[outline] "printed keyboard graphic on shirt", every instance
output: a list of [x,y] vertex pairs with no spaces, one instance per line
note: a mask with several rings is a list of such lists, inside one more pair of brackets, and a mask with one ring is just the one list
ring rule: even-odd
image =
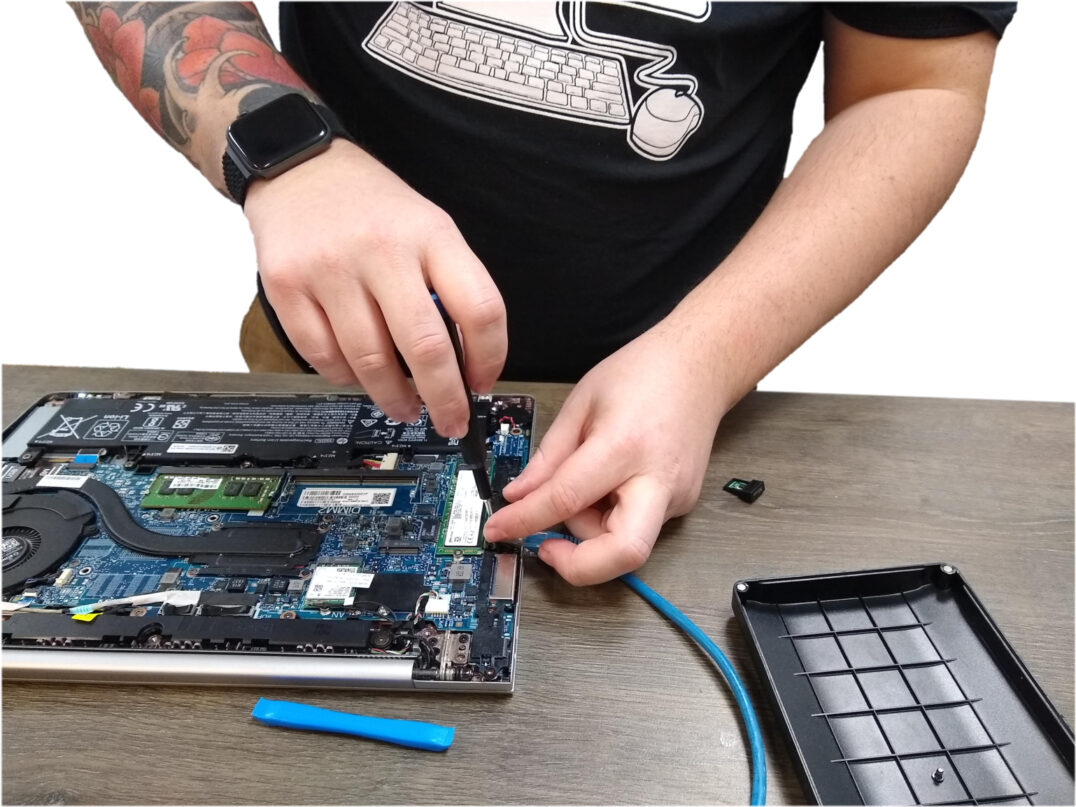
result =
[[626,99],[623,62],[602,55],[538,42],[461,21],[408,3],[399,3],[390,8],[364,42],[364,47],[373,55],[428,82],[458,92],[561,117],[577,119],[598,124],[621,125],[630,122],[630,108]]

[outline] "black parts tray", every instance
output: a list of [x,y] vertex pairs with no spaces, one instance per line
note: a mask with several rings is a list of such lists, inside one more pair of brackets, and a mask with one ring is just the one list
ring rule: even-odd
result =
[[733,606],[787,739],[807,795],[822,804],[1073,804],[1074,735],[956,568],[948,563],[827,575],[741,581],[734,587]]

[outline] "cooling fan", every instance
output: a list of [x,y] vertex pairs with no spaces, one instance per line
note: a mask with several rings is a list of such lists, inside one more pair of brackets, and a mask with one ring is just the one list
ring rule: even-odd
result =
[[3,587],[5,591],[52,570],[68,558],[81,538],[96,532],[95,515],[91,506],[78,495],[67,491],[3,495],[2,561],[3,565]]

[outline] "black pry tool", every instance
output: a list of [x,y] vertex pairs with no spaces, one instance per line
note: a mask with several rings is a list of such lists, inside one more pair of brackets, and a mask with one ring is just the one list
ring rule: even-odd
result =
[[471,468],[478,494],[483,501],[487,516],[492,515],[491,499],[492,493],[489,477],[486,468],[486,439],[485,430],[477,417],[474,398],[467,386],[463,352],[456,325],[448,314],[436,293],[431,293],[432,298],[442,316],[451,341],[467,395],[469,412],[469,423],[467,432],[460,440],[461,454],[465,464]]

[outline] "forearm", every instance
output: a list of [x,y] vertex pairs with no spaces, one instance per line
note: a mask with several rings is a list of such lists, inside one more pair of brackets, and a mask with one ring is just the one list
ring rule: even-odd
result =
[[313,93],[277,52],[255,8],[249,3],[75,3],[71,4],[101,62],[121,91],[149,124],[175,148],[186,156],[219,190],[224,190],[221,164],[227,127],[242,113],[287,93],[301,92],[314,99]]
[[778,190],[754,226],[725,261],[688,296],[669,317],[669,324],[689,331],[692,343],[707,346],[703,364],[711,370],[715,397],[723,413],[800,344],[860,294],[913,241],[945,202],[967,164],[982,122],[982,101],[951,90],[914,89],[883,94],[854,104],[829,121]]

